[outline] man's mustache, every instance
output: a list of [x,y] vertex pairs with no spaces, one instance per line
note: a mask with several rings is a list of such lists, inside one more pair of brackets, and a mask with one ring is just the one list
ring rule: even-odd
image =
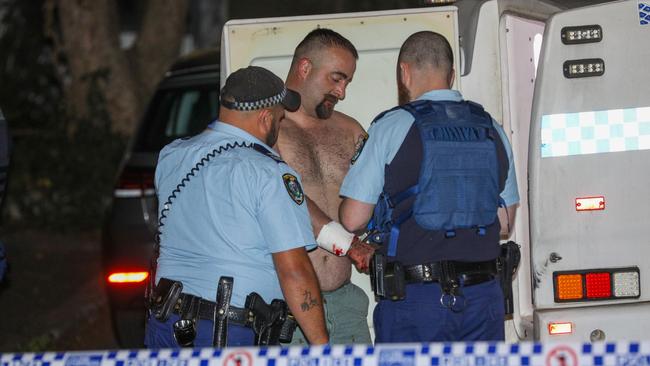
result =
[[340,100],[338,98],[333,95],[329,94],[325,94],[323,100],[323,102],[329,102],[333,104],[338,104],[336,103]]

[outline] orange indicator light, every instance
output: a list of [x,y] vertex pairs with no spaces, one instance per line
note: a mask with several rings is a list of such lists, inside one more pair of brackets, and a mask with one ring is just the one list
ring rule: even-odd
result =
[[581,299],[583,296],[583,283],[581,274],[561,274],[556,277],[556,284],[557,296],[559,300],[570,300]]
[[584,197],[575,199],[575,203],[576,211],[582,211],[605,210],[605,201],[604,196],[598,196],[594,197]]

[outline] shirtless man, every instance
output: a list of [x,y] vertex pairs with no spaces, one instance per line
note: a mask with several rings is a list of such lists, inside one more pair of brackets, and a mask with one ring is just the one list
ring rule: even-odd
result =
[[[286,82],[287,88],[298,91],[302,98],[302,105],[296,112],[287,113],[281,127],[277,147],[283,159],[301,175],[305,193],[311,199],[308,203],[313,226],[320,245],[324,236],[340,236],[339,230],[353,237],[330,218],[337,218],[340,201],[339,188],[357,148],[363,144],[367,136],[361,125],[351,117],[334,110],[336,103],[345,98],[345,91],[355,72],[358,55],[354,46],[344,37],[330,29],[316,29],[309,33],[296,48]],[[309,253],[323,292],[326,314],[326,321],[330,335],[330,344],[371,343],[367,322],[368,299],[362,289],[350,283],[353,253],[359,245],[356,241],[350,249],[349,257],[341,256],[341,251],[335,247],[329,251],[319,248]],[[307,343],[301,333],[296,331],[292,344],[302,344]],[[330,252],[338,252],[338,256]]]

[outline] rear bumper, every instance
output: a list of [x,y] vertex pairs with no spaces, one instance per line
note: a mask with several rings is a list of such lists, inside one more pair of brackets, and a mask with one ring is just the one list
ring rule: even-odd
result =
[[[549,341],[564,342],[592,342],[591,334],[601,331],[604,336],[604,341],[637,340],[647,338],[650,327],[650,302],[638,302],[637,303],[611,304],[599,306],[576,307],[535,311],[534,318],[535,340],[545,342]],[[549,335],[548,325],[553,322],[571,322],[573,331],[571,334]]]

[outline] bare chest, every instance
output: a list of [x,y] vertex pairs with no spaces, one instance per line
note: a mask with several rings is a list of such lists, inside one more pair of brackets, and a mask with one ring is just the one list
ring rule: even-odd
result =
[[280,145],[280,151],[284,159],[300,174],[305,185],[316,184],[335,184],[337,189],[348,170],[351,158],[354,152],[354,139],[349,132],[326,127],[310,129],[304,129],[294,126],[284,128],[281,132]]

